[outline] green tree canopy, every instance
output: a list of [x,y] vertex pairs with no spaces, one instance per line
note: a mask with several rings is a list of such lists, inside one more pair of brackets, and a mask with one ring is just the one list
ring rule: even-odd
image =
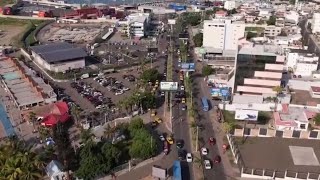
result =
[[154,139],[150,134],[145,128],[141,128],[143,129],[138,130],[135,134],[131,145],[129,151],[130,156],[133,158],[146,159],[150,157],[155,154],[157,148],[156,143]]
[[193,38],[194,43],[196,47],[201,47],[203,43],[203,33],[200,33],[196,34]]
[[160,75],[157,69],[151,68],[153,69],[148,69],[142,72],[142,73],[140,77],[141,80],[145,83],[150,82],[154,82],[160,78]]
[[320,114],[317,114],[314,118],[314,122],[316,126],[320,126]]
[[201,22],[201,14],[199,13],[184,13],[183,19],[185,20],[188,25],[195,26],[199,25]]
[[204,65],[202,69],[202,73],[204,76],[208,76],[214,73],[215,71],[211,66],[207,65],[205,67]]
[[249,31],[247,34],[246,39],[249,40],[252,38],[257,36],[257,33],[256,33]]
[[137,118],[132,119],[130,123],[128,128],[132,137],[134,137],[136,133],[137,132],[144,128],[145,127],[143,121],[140,117],[135,117]]
[[274,16],[270,16],[269,20],[267,22],[268,25],[275,25],[276,21],[276,17]]

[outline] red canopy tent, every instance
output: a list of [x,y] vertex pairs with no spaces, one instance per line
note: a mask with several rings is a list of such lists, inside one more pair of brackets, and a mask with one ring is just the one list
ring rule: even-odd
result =
[[69,109],[67,104],[65,103],[67,102],[59,102],[55,103],[52,109],[50,114],[46,115],[42,121],[41,124],[45,126],[54,126],[59,122],[63,123],[67,121],[70,117],[68,113]]

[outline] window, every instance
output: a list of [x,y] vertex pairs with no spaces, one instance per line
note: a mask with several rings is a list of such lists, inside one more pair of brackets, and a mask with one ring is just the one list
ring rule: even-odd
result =
[[300,129],[306,129],[306,124],[301,124],[300,127]]

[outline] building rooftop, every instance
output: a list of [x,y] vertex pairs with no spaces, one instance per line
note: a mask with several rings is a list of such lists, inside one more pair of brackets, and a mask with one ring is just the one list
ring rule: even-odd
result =
[[129,23],[133,23],[137,22],[140,23],[144,23],[147,18],[148,18],[150,14],[148,13],[133,13],[135,14],[130,14],[130,15],[126,17],[129,22]]
[[[320,149],[318,148],[320,145],[320,140],[302,139],[289,138],[269,137],[248,137],[244,144],[239,143],[239,148],[242,159],[244,163],[247,168],[275,170],[279,173],[287,170],[306,174],[307,172],[319,174],[320,170],[319,162],[320,158]],[[294,147],[298,147],[301,151],[297,154],[294,149],[297,149]]]
[[41,56],[43,59],[49,63],[62,61],[76,59],[83,58],[87,56],[87,54],[83,49],[74,47],[70,44],[65,42],[60,42],[62,43],[55,43],[43,45],[36,46],[32,46],[31,49],[33,51],[37,54]]
[[238,54],[253,55],[270,56],[277,56],[278,53],[280,48],[274,45],[268,45],[256,44],[250,45],[252,44],[248,44],[246,45],[242,45],[244,46],[240,47],[239,52]]

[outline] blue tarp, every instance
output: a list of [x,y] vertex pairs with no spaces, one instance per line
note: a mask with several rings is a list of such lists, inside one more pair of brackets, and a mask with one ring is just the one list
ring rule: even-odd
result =
[[180,161],[176,160],[175,162],[174,160],[173,169],[173,180],[182,180],[181,168]]
[[15,132],[12,124],[8,117],[8,115],[3,105],[2,104],[1,102],[0,104],[0,120],[7,136],[11,136],[15,135]]

